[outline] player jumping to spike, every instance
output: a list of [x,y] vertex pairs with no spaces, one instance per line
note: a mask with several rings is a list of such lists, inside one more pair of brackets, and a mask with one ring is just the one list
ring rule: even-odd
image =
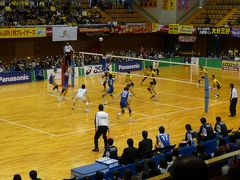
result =
[[85,103],[86,107],[86,112],[89,112],[88,105],[90,101],[89,96],[88,98],[87,91],[85,85],[86,84],[82,84],[81,88],[79,88],[77,92],[75,94],[72,99],[73,99],[72,110],[73,110],[77,101],[80,100]]

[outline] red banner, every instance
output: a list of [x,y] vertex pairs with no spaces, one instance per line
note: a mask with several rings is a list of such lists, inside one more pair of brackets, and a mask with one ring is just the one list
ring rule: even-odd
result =
[[149,25],[131,25],[121,26],[115,27],[115,32],[120,33],[118,34],[127,33],[151,33],[152,31],[152,26],[151,24]]

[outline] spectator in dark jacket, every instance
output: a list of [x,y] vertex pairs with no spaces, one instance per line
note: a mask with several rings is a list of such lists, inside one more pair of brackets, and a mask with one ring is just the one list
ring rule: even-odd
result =
[[237,142],[236,137],[235,135],[230,135],[229,138],[229,143],[228,143],[230,151],[235,151],[240,149],[240,148]]
[[132,138],[131,138],[127,139],[127,141],[128,147],[124,149],[123,153],[121,157],[122,164],[126,164],[125,165],[127,164],[134,163],[138,157],[138,151],[136,147],[134,147],[134,143]]
[[32,169],[29,173],[29,175],[31,179],[32,180],[41,180],[41,179],[37,177],[37,171],[33,170]]
[[103,156],[104,157],[108,157],[112,159],[116,159],[118,158],[117,154],[118,150],[116,146],[113,146],[114,140],[111,138],[110,137],[107,141],[108,146],[105,150]]
[[19,174],[15,174],[13,178],[13,180],[22,180],[21,176]]
[[146,131],[142,131],[142,134],[143,140],[139,142],[138,149],[139,156],[142,158],[151,158],[151,153],[153,146],[153,144],[152,139],[147,138],[148,136],[148,132]]
[[228,132],[226,124],[222,121],[220,116],[217,116],[216,119],[216,123],[214,129],[218,136],[223,136],[224,137],[228,136]]

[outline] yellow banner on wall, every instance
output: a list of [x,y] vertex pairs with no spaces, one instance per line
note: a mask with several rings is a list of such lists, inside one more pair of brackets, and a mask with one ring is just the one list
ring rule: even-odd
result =
[[169,34],[179,34],[179,24],[169,24],[169,32],[168,30]]
[[167,10],[172,10],[176,9],[176,0],[163,0],[162,3],[162,9]]
[[42,37],[46,37],[46,28],[0,28],[0,38],[33,38]]
[[180,25],[179,28],[179,33],[186,34],[192,34],[194,30],[194,27],[193,26],[185,25]]

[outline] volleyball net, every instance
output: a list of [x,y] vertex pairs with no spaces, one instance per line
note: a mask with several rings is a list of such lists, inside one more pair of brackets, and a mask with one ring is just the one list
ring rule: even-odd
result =
[[[186,59],[182,57],[160,58],[156,57],[157,56],[149,57],[148,59],[136,57],[126,56],[114,55],[108,54],[103,58],[107,58],[107,71],[110,71],[119,75],[125,75],[129,70],[132,75],[138,77],[143,77],[148,75],[144,73],[144,69],[152,67],[159,70],[159,75],[155,78],[158,80],[165,80],[193,84],[198,75],[198,71],[199,63],[197,58]],[[84,70],[84,74],[87,76],[101,74],[102,72],[102,62],[103,54],[99,54],[86,52],[79,52]]]

